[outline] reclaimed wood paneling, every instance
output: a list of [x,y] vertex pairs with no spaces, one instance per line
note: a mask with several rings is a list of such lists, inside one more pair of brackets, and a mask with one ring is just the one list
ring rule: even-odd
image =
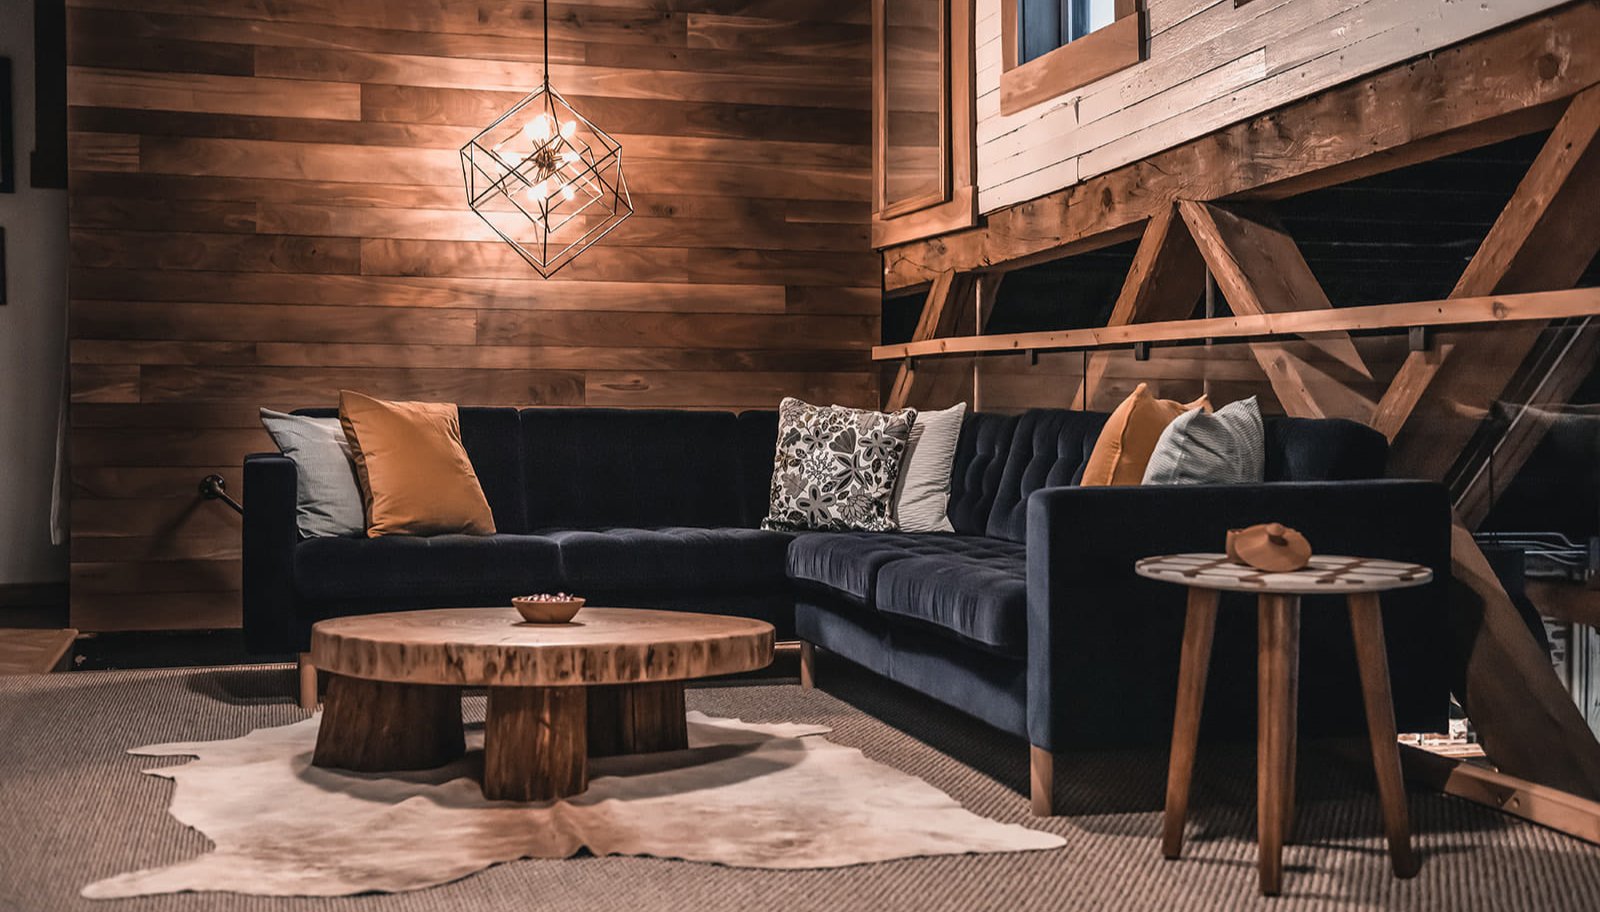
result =
[[767,407],[784,395],[875,405],[878,385],[867,351],[879,339],[880,263],[869,247],[870,3],[815,0],[594,0],[551,4],[552,81],[571,101],[621,141],[638,214],[552,281],[541,281],[464,207],[457,148],[539,81],[541,37],[537,6],[506,0],[461,4],[422,0],[68,0],[72,269],[70,310],[73,622],[85,630],[221,627],[239,623],[239,518],[195,496],[198,478],[217,471],[238,491],[242,456],[270,446],[255,409],[334,404],[339,388],[468,404]]
[[1147,53],[1143,62],[1008,115],[1001,112],[1002,7],[1017,0],[979,0],[976,26],[979,207],[984,214],[1067,187],[1286,103],[1569,2],[1565,0],[1500,0],[1475,4],[1402,0],[1255,0],[1244,5],[1231,0],[1148,0],[1142,3]]

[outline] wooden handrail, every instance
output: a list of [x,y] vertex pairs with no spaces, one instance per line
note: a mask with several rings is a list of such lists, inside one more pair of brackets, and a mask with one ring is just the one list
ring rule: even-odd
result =
[[1293,312],[1157,322],[1068,330],[944,338],[873,347],[872,358],[876,361],[990,353],[1095,349],[1216,339],[1243,341],[1335,331],[1349,332],[1420,327],[1460,326],[1600,315],[1600,287],[1556,291],[1450,299]]

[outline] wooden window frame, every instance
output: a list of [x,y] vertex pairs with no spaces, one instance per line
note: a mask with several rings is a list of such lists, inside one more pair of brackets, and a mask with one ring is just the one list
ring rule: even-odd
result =
[[1000,108],[1003,115],[1014,114],[1135,65],[1142,60],[1144,47],[1142,19],[1135,0],[1116,0],[1116,17],[1112,23],[1025,63],[1018,64],[1018,0],[1002,0],[1002,69],[1000,87]]
[[977,204],[974,139],[975,131],[974,0],[936,0],[941,4],[940,69],[943,74],[940,117],[941,145],[940,157],[941,185],[937,192],[910,199],[892,202],[886,199],[885,161],[887,133],[887,59],[886,0],[873,0],[872,75],[873,81],[872,246],[882,248],[974,226],[977,222]]
[[938,205],[950,199],[952,188],[950,169],[951,155],[951,63],[950,28],[951,10],[957,0],[927,0],[939,4],[938,33],[940,91],[938,104],[939,126],[939,187],[932,192],[902,200],[890,201],[887,196],[886,162],[888,127],[887,45],[888,35],[886,16],[887,0],[873,0],[873,101],[875,140],[873,149],[875,209],[881,219],[890,219]]

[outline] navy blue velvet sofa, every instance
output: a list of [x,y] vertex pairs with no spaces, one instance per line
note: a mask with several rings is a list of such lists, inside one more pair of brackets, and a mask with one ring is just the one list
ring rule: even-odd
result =
[[[244,620],[248,643],[259,653],[304,650],[312,622],[325,617],[412,608],[504,604],[515,594],[561,589],[599,603],[731,613],[770,620],[783,638],[797,637],[1030,741],[1043,754],[1087,747],[1161,743],[1170,733],[1185,596],[1181,588],[1136,577],[1132,564],[1149,554],[1220,549],[1226,529],[1277,520],[1304,531],[1319,551],[1416,561],[1435,569],[1436,582],[1383,599],[1397,716],[1401,730],[1443,730],[1448,706],[1445,630],[1450,516],[1446,491],[1435,483],[1383,479],[1387,445],[1380,434],[1350,421],[1273,418],[1267,421],[1267,482],[1259,485],[1086,488],[1077,485],[1106,415],[1062,410],[970,415],[962,431],[952,476],[951,534],[772,532],[756,528],[766,511],[776,431],[776,413],[565,409],[462,408],[463,441],[491,505],[500,534],[488,537],[300,539],[295,526],[295,469],[284,456],[254,455],[245,459]],[[1302,622],[1302,724],[1307,733],[1356,733],[1363,725],[1347,615],[1333,598],[1308,598]],[[1207,708],[1208,733],[1241,734],[1253,730],[1255,615],[1245,597],[1226,596],[1219,621]]]

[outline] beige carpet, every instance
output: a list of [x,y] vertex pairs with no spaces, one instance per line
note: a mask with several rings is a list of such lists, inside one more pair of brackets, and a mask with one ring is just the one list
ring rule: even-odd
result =
[[208,852],[208,840],[169,815],[173,784],[139,771],[159,763],[124,753],[129,745],[239,737],[256,728],[289,724],[307,717],[291,703],[292,671],[284,668],[77,673],[0,680],[0,910],[8,912],[200,910],[222,912],[418,912],[425,910],[830,910],[1201,910],[1272,909],[1576,910],[1600,908],[1600,849],[1442,795],[1416,793],[1410,802],[1424,867],[1418,878],[1399,882],[1389,876],[1368,772],[1310,744],[1302,746],[1300,843],[1287,849],[1286,896],[1265,901],[1255,893],[1253,826],[1253,751],[1247,746],[1202,746],[1186,859],[1164,863],[1157,849],[1165,756],[1160,751],[1074,757],[1060,765],[1057,800],[1067,815],[1036,823],[1026,814],[1026,745],[837,662],[823,662],[823,692],[804,692],[791,684],[692,689],[690,707],[710,715],[828,726],[831,740],[926,781],[985,818],[1047,829],[1067,840],[1063,850],[918,858],[830,870],[772,871],[619,856],[515,861],[427,891],[323,899],[189,893],[109,901],[81,899],[81,885],[128,871],[176,864]]
[[116,898],[194,890],[278,896],[334,896],[376,891],[397,892],[437,886],[495,865],[524,858],[568,858],[585,848],[594,855],[635,855],[763,869],[831,868],[920,856],[1055,849],[1065,842],[1057,835],[979,818],[930,785],[824,738],[827,727],[714,718],[690,711],[687,750],[594,760],[588,790],[568,800],[536,803],[489,801],[481,793],[483,730],[476,726],[467,733],[467,756],[437,769],[385,775],[316,768],[310,764],[321,718],[253,731],[242,738],[145,746],[130,752],[140,756],[196,758],[188,763],[149,771],[175,781],[172,815],[214,841],[215,850],[176,865],[124,874],[85,886],[86,898]]

